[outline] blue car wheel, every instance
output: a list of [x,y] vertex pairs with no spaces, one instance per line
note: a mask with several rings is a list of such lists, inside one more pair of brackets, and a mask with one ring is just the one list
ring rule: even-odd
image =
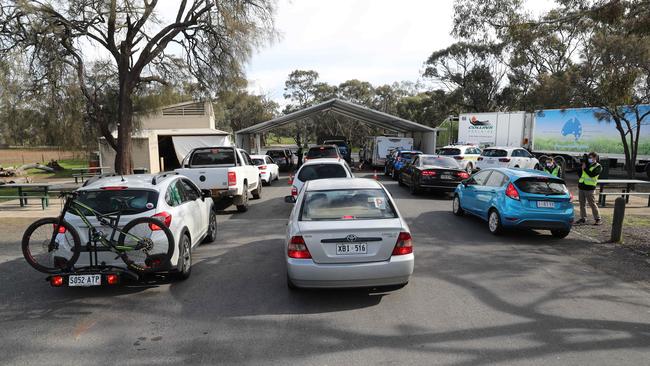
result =
[[457,195],[458,194],[454,195],[452,206],[453,213],[457,216],[463,216],[464,214],[464,210],[462,209],[459,196]]
[[500,216],[497,210],[495,209],[491,209],[488,215],[488,226],[491,233],[495,235],[498,235],[502,233],[503,229]]

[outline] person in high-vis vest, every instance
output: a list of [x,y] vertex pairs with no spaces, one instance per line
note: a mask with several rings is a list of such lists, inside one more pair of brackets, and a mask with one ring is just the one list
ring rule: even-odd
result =
[[556,164],[555,160],[551,158],[546,158],[544,165],[543,171],[556,177],[560,177],[561,170],[560,166]]
[[586,208],[587,203],[590,207],[595,220],[595,225],[600,225],[602,222],[597,204],[595,200],[594,193],[598,183],[598,178],[602,171],[602,167],[598,161],[598,155],[594,152],[590,152],[587,157],[587,163],[583,162],[581,169],[578,170],[579,176],[578,186],[579,191],[580,218],[575,224],[585,224],[587,215]]

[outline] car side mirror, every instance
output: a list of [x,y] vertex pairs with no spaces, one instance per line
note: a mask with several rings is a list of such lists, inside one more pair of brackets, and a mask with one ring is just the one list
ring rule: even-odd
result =
[[204,189],[205,190],[201,190],[201,196],[202,200],[205,200],[205,198],[210,198],[212,195],[210,190]]
[[294,203],[296,202],[296,198],[295,197],[290,195],[291,196],[286,196],[284,197],[284,201],[287,203]]

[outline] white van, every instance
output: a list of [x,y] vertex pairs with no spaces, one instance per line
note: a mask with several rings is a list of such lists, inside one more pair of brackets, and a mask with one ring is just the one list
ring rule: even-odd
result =
[[409,137],[374,136],[368,139],[365,148],[366,149],[365,160],[374,167],[384,167],[386,161],[386,157],[391,151],[396,149],[405,150],[409,150],[413,149],[413,138]]

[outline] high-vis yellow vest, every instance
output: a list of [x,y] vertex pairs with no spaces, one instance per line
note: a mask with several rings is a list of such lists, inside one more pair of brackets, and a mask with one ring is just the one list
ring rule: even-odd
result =
[[544,168],[544,172],[545,172],[557,177],[559,176],[560,167],[556,165],[554,169],[549,171],[547,167]]
[[[599,175],[592,177],[588,175],[587,174],[585,170],[583,170],[581,176],[579,180],[579,184],[580,183],[590,186],[596,187],[598,181]],[[591,172],[596,169],[600,165],[598,164],[594,164],[594,165],[588,168],[587,169]]]

